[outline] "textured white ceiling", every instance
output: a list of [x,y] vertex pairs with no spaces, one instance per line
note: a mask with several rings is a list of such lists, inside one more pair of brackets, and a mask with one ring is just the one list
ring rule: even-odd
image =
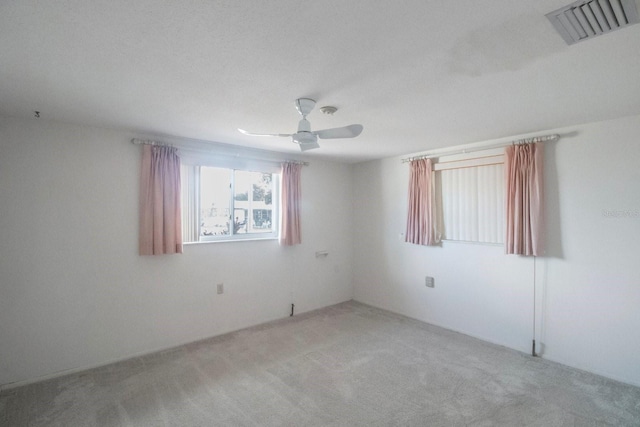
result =
[[314,129],[362,123],[365,131],[356,139],[321,140],[321,147],[308,155],[353,162],[497,138],[640,113],[640,24],[569,47],[552,28],[544,15],[570,2],[554,0],[519,1],[509,0],[405,1],[327,0],[225,1],[91,0],[63,1],[0,1],[0,115],[32,118],[34,109],[42,112],[42,119],[125,129],[153,135],[170,135],[295,153],[299,149],[286,138],[258,138],[241,135],[236,128],[265,133],[294,133],[299,117],[292,102],[299,97],[315,98],[319,106],[335,105],[340,111],[328,117],[316,109],[308,116]]

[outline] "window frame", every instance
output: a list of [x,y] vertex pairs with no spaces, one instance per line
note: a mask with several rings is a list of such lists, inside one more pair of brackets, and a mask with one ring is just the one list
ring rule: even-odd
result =
[[[436,190],[436,208],[435,215],[437,232],[441,234],[441,238],[442,242],[463,243],[498,246],[504,246],[505,239],[504,232],[504,214],[498,214],[495,218],[497,229],[501,230],[501,236],[498,237],[498,241],[494,241],[480,240],[480,234],[485,235],[492,234],[481,230],[482,224],[477,222],[479,236],[477,240],[458,239],[451,236],[447,236],[447,229],[451,230],[452,224],[447,224],[445,220],[443,198],[442,172],[454,169],[474,169],[478,170],[485,166],[504,165],[504,147],[490,149],[482,150],[478,152],[457,154],[439,157],[437,163],[434,163],[433,171]],[[476,188],[476,197],[484,196],[482,188]],[[478,216],[482,213],[478,210],[475,214]],[[506,196],[502,193],[502,201]],[[480,208],[477,202],[475,208]],[[458,223],[454,225],[460,227]],[[501,191],[504,193],[504,187]]]
[[[280,197],[281,173],[271,165],[252,164],[244,165],[217,163],[195,164],[182,162],[181,167],[181,178],[188,174],[186,185],[182,185],[182,191],[188,191],[188,195],[181,195],[181,201],[183,209],[182,215],[183,241],[185,245],[208,243],[265,240],[279,240],[280,224]],[[272,232],[234,234],[231,226],[230,234],[205,236],[201,234],[202,221],[200,204],[202,187],[200,171],[204,167],[209,167],[229,170],[230,176],[230,198],[229,202],[230,220],[230,226],[235,210],[235,189],[235,171],[271,174],[272,199],[271,208],[272,222]],[[253,209],[246,216],[252,220]],[[252,197],[251,190],[248,197]]]

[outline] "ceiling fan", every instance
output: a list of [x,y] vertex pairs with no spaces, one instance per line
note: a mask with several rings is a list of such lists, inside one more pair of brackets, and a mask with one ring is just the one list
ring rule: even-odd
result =
[[[253,136],[288,137],[292,137],[292,141],[300,146],[301,151],[306,151],[312,149],[319,148],[317,138],[325,139],[348,138],[356,137],[363,131],[363,126],[359,124],[354,124],[343,127],[311,131],[310,123],[306,117],[313,109],[316,103],[314,100],[307,98],[300,98],[295,101],[295,105],[302,118],[299,122],[297,132],[292,134],[260,134],[248,132],[242,129],[237,129],[242,133],[246,135]],[[331,114],[337,110],[333,107],[324,107]]]

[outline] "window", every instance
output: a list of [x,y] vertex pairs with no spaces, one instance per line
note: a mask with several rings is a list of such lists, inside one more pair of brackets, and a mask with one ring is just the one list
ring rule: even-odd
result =
[[183,242],[221,241],[278,238],[278,187],[279,175],[275,173],[207,166],[182,165],[181,171],[182,187]]
[[481,157],[457,156],[456,160],[441,158],[435,166],[437,219],[443,240],[504,244],[505,225],[504,212],[505,206],[504,191],[504,174],[503,157],[501,153],[487,152]]

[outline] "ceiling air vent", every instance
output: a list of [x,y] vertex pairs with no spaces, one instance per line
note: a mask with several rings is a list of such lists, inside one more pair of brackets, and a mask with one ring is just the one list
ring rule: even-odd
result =
[[640,22],[635,0],[596,0],[586,1],[582,0],[571,4],[546,15],[555,28],[569,45]]

